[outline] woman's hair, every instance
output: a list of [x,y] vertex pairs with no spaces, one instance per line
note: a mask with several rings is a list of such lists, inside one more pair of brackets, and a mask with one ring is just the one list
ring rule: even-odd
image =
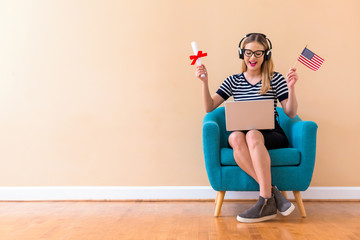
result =
[[[273,71],[274,65],[271,57],[270,59],[266,61],[264,60],[261,67],[262,81],[262,86],[259,94],[263,95],[264,94],[271,88],[271,84],[270,83],[273,75]],[[270,49],[269,45],[267,41],[262,35],[258,34],[253,34],[249,36],[249,37],[245,39],[243,46],[246,46],[247,44],[255,41],[259,43],[264,46],[265,50],[265,55],[269,49]],[[247,69],[247,66],[243,60],[242,66],[242,70],[244,73]],[[266,56],[264,55],[263,55],[264,58]]]

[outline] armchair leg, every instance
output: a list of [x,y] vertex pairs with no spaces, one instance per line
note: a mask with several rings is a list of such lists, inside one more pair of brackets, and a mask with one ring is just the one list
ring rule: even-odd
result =
[[285,191],[281,191],[281,192],[286,199],[287,197],[287,192]]
[[293,191],[293,193],[295,197],[296,202],[298,206],[300,212],[302,216],[302,217],[306,217],[306,213],[303,203],[301,196],[300,191]]
[[223,201],[226,191],[219,191],[217,192],[216,201],[215,199],[216,206],[214,216],[217,217],[219,216],[221,209]]

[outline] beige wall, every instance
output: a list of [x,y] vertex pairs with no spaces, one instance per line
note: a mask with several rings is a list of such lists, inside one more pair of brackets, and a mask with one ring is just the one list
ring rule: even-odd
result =
[[360,74],[360,31],[360,4],[358,0],[332,1],[296,1],[292,0],[270,1],[189,1],[147,0],[137,1],[88,1],[72,0],[30,1],[0,1],[0,8],[0,186],[94,185],[143,186],[175,185],[208,185],[202,152],[201,127],[204,114],[201,95],[201,83],[196,78],[188,56],[192,54],[190,42],[196,40],[200,49],[209,53],[204,60],[210,75],[210,88],[213,93],[226,77],[241,70],[237,52],[237,44],[242,36],[250,32],[264,32],[272,41],[276,70],[284,74],[294,63],[305,45],[326,59],[324,65],[317,73],[297,63],[300,79],[297,85],[299,113],[304,120],[314,120],[319,126],[316,166],[311,186],[360,186],[360,150],[358,146],[360,132]]

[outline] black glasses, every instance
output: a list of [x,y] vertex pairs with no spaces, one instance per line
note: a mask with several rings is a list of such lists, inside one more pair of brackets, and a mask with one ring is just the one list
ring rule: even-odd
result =
[[251,51],[253,50],[248,49],[244,49],[244,54],[246,57],[250,57],[254,54],[255,57],[258,58],[262,57],[264,55],[265,51],[263,50]]

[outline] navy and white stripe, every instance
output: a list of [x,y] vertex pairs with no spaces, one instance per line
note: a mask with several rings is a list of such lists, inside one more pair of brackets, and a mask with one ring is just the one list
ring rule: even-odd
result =
[[262,95],[259,94],[262,85],[261,81],[254,85],[250,84],[246,79],[243,73],[230,76],[223,82],[217,92],[224,100],[227,100],[230,96],[234,96],[234,101],[244,101],[259,100],[263,100],[274,99],[274,113],[275,117],[279,116],[276,110],[277,104],[277,100],[282,101],[288,98],[288,89],[286,81],[284,77],[279,72],[274,72],[273,77],[271,83],[271,87],[267,93]]

